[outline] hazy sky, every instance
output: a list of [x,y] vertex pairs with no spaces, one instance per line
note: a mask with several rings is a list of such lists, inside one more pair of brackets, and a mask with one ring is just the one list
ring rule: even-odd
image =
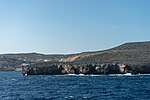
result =
[[74,53],[86,51],[101,50],[116,46],[123,43],[133,41],[150,41],[150,0],[0,0],[0,53],[32,52],[36,52],[49,54],[64,53]]

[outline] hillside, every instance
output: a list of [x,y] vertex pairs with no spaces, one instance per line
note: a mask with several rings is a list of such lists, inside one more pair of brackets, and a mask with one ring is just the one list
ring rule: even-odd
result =
[[17,67],[19,67],[23,64],[39,63],[40,62],[57,62],[61,60],[61,59],[66,57],[68,56],[60,55],[47,55],[36,53],[22,53],[18,54],[1,54],[0,57],[0,70],[13,70]]
[[[87,62],[111,62],[128,63],[134,64],[139,63],[149,63],[150,59],[150,42],[134,42],[130,43],[126,43],[117,47],[107,50],[95,52],[88,53],[83,56],[81,56],[77,59],[74,61]],[[79,55],[83,55],[82,53]]]
[[150,61],[150,42],[134,42],[130,43],[126,43],[111,49],[101,51],[91,52],[86,52],[77,54],[65,55],[47,55],[35,53],[30,53],[12,54],[1,54],[0,57],[0,70],[13,70],[17,67],[19,67],[23,64],[39,63],[48,62],[68,62],[73,63],[77,62],[82,63],[94,63],[111,62],[115,63],[113,62],[123,63],[134,64],[149,63]]

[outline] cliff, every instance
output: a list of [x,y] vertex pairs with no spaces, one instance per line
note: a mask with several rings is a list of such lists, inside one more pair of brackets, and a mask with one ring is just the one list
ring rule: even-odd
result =
[[150,68],[149,64],[133,65],[126,64],[112,63],[100,63],[84,64],[77,64],[63,63],[57,64],[52,63],[54,64],[46,63],[40,63],[36,64],[25,66],[22,67],[22,71],[23,75],[56,75],[73,74],[81,74],[88,75],[93,74],[100,75],[117,74],[124,74],[128,73],[135,74],[150,74]]

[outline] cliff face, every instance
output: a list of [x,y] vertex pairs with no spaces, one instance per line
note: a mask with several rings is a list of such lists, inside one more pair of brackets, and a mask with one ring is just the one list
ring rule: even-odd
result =
[[78,64],[80,65],[73,64],[75,65],[69,64],[51,64],[45,63],[41,63],[39,64],[35,64],[22,67],[23,70],[22,71],[23,75],[56,75],[73,74],[81,74],[88,75],[93,74],[100,75],[117,74],[124,74],[128,73],[135,74],[150,74],[150,66],[145,64],[143,65],[130,65],[114,63],[110,63],[94,64]]
[[86,74],[84,75],[89,74],[122,74],[126,73],[127,69],[126,71],[126,65],[122,64],[85,64],[77,65],[73,64],[75,65],[69,64],[51,64],[45,63],[41,64],[42,63],[38,64],[35,64],[27,66],[22,67],[23,69],[22,71],[25,76],[25,74],[30,75],[55,75],[72,74]]

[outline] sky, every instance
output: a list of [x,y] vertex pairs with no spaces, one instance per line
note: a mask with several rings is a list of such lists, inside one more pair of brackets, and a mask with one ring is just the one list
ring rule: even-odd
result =
[[92,51],[103,50],[114,47],[127,42],[131,42],[150,41],[150,8],[149,3],[150,5],[150,0],[0,0],[0,54],[7,53],[26,53],[35,52],[47,54],[66,54],[83,52]]

